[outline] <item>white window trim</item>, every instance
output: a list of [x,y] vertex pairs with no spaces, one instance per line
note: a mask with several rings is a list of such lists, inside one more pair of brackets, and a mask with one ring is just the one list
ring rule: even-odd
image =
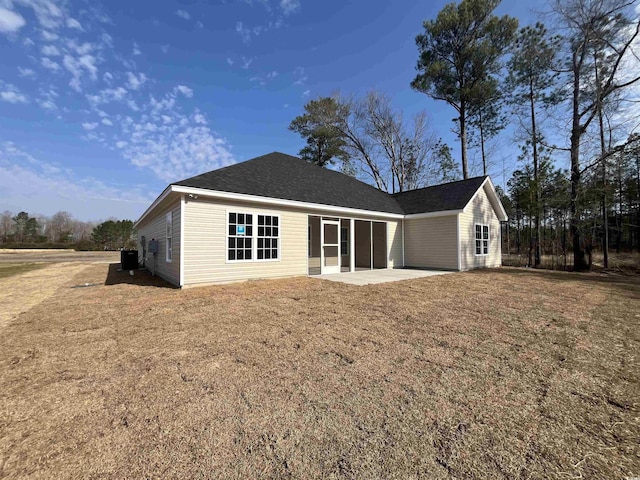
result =
[[[173,211],[168,211],[165,216],[165,259],[166,263],[172,263],[173,251]],[[171,240],[171,248],[169,248],[169,240]],[[170,229],[168,227],[170,223]]]
[[[272,212],[257,212],[249,210],[235,209],[227,209],[225,212],[225,240],[224,249],[225,263],[229,264],[240,263],[258,263],[281,262],[282,237],[281,235],[282,229],[281,214]],[[242,214],[248,214],[252,215],[252,229],[253,233],[251,237],[244,238],[252,238],[251,259],[233,260],[228,260],[228,250],[229,252],[228,242],[230,237],[229,233],[229,213]],[[263,259],[257,259],[258,229],[258,215],[274,217],[278,217],[278,231],[279,233],[277,237],[261,237],[264,238],[277,238],[278,242],[278,246],[277,250],[278,254],[277,258]]]
[[[475,256],[489,256],[490,252],[490,245],[491,233],[490,224],[482,223],[474,223],[474,242],[473,247]],[[480,242],[481,240],[481,253],[477,253],[476,248],[476,243],[478,240],[476,236],[477,226],[481,227],[480,231],[481,235]],[[487,253],[483,253],[484,251],[484,239],[483,235],[484,231],[484,227],[487,227],[488,234],[487,243]]]

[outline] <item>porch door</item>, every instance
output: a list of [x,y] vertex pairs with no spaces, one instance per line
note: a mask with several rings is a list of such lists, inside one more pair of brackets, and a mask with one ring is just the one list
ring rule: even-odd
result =
[[339,236],[340,232],[340,224],[339,220],[335,220],[321,219],[321,274],[340,273],[341,267]]

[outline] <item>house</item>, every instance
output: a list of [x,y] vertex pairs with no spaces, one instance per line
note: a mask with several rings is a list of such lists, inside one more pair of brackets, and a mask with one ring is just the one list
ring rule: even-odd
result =
[[456,270],[460,271],[501,265],[500,221],[507,221],[507,216],[489,177],[481,177],[393,194],[386,193],[344,174],[317,166],[289,155],[276,152],[170,184],[137,221],[140,263],[175,285],[184,286],[255,279],[347,272],[356,270],[411,267]]

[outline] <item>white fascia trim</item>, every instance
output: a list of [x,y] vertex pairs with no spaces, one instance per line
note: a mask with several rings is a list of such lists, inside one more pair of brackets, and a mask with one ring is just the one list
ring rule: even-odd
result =
[[497,212],[499,221],[508,221],[508,216],[497,194],[494,186],[489,177],[487,177],[476,191],[469,202],[464,206],[463,212],[466,213],[471,202],[480,190],[484,188],[485,184],[488,182],[491,189],[491,192],[494,198],[495,202],[499,207],[499,211]]
[[170,185],[170,191],[175,192],[228,200],[233,200],[244,201],[277,206],[290,207],[351,215],[362,215],[378,217],[390,219],[403,219],[404,215],[350,208],[303,202],[299,201],[280,199],[243,194],[224,192],[193,187]]
[[179,275],[179,286],[182,287],[184,286],[184,260],[185,254],[184,241],[185,237],[184,233],[185,215],[185,196],[181,194],[180,207],[180,235],[179,266],[180,270]]
[[463,210],[449,210],[447,211],[442,211],[422,213],[405,215],[404,218],[408,220],[435,217],[445,216],[456,215],[463,212]]
[[138,220],[134,223],[133,228],[137,228],[138,226],[150,212],[154,210],[158,204],[164,200],[171,192],[171,185],[164,189],[162,193],[145,211]]

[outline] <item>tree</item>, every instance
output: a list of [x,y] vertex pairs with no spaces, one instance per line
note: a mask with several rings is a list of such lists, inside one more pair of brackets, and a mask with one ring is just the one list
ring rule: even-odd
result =
[[27,237],[27,225],[30,218],[29,213],[22,211],[12,218],[15,225],[15,232],[16,240],[22,242],[26,241]]
[[6,241],[8,236],[12,233],[13,221],[13,213],[7,210],[0,215],[0,238],[2,241]]
[[477,104],[470,108],[469,123],[475,131],[470,137],[470,142],[472,146],[476,146],[480,149],[483,168],[483,175],[487,175],[488,168],[489,164],[487,152],[487,142],[499,134],[506,126],[506,118],[502,113],[502,94],[496,80],[490,79],[482,99]]
[[[296,118],[292,123],[300,134],[307,139],[308,146],[317,144],[314,135],[316,131],[327,132],[334,144],[340,146],[340,154],[331,157],[341,162],[341,171],[351,175],[363,174],[381,190],[394,192],[419,187],[425,182],[426,162],[433,143],[424,112],[419,113],[410,121],[404,120],[402,113],[394,108],[389,97],[379,92],[371,91],[364,98],[335,96],[331,98],[325,97],[310,101],[305,107],[306,114]],[[324,158],[316,157],[326,165],[330,162]],[[314,128],[298,128],[297,125],[309,125]],[[323,109],[317,106],[324,105]]]
[[464,179],[468,178],[467,139],[468,118],[474,109],[479,109],[488,102],[491,97],[488,93],[495,88],[496,82],[493,77],[501,70],[500,59],[509,45],[517,28],[517,20],[508,16],[498,17],[492,14],[501,0],[462,0],[460,4],[449,3],[439,13],[436,19],[423,22],[425,32],[416,37],[419,54],[417,65],[418,74],[411,83],[411,87],[437,100],[444,100],[457,111],[457,132],[460,140],[462,172]]
[[[569,142],[571,169],[571,218],[570,227],[573,238],[574,270],[579,271],[589,270],[582,242],[582,215],[580,199],[582,189],[581,142],[591,123],[597,116],[602,102],[639,81],[640,76],[635,74],[625,77],[622,71],[626,58],[633,58],[633,45],[640,33],[640,22],[631,20],[633,14],[630,7],[636,2],[625,0],[555,0],[553,7],[556,15],[564,25],[565,29],[563,43],[568,49],[567,55],[568,87],[571,93],[571,126]],[[606,54],[596,70],[593,64],[594,52],[600,49],[606,44]],[[597,89],[589,88],[589,83],[593,84],[596,71],[600,72]]]
[[71,214],[65,211],[59,211],[53,215],[49,221],[49,240],[53,242],[68,242],[73,232],[73,218]]
[[299,134],[306,139],[307,145],[298,152],[302,159],[318,165],[324,167],[337,161],[347,161],[347,154],[344,148],[345,144],[340,131],[336,127],[336,123],[339,118],[344,116],[343,108],[334,97],[322,97],[316,100],[312,100],[304,106],[305,113],[295,118],[289,125],[289,129]]
[[[526,143],[531,146],[533,163],[533,184],[536,209],[535,213],[534,262],[535,268],[541,265],[540,231],[541,185],[539,177],[539,171],[540,163],[539,152],[542,142],[542,136],[539,130],[537,109],[546,107],[556,102],[557,97],[551,91],[555,84],[556,56],[559,46],[559,37],[548,38],[548,33],[544,25],[538,23],[533,27],[528,26],[520,30],[514,44],[511,58],[508,63],[508,70],[507,85],[512,94],[511,104],[516,108],[516,113],[528,118],[526,122]],[[521,115],[522,110],[528,113]]]
[[102,246],[106,250],[113,250],[128,247],[135,244],[135,240],[132,220],[107,220],[94,227],[92,234],[92,238],[95,243]]
[[433,150],[433,157],[431,174],[431,178],[435,184],[438,184],[452,182],[460,179],[460,171],[452,157],[450,147],[440,139],[436,144]]

